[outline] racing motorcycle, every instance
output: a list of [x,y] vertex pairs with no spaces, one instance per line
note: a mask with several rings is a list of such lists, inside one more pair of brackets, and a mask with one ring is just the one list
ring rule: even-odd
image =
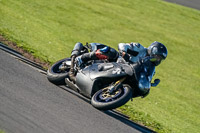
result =
[[[123,58],[119,58],[117,62],[112,62],[92,61],[87,64],[81,68],[76,65],[76,81],[75,83],[69,79],[68,73],[70,69],[71,63],[71,58],[66,58],[58,61],[49,68],[47,73],[47,77],[49,81],[57,85],[66,85],[70,88],[79,93],[91,99],[91,104],[96,108],[102,110],[107,110],[114,109],[123,105],[131,99],[139,96],[144,97],[149,94],[149,89],[143,90],[139,89],[139,82],[145,78],[149,78],[144,76],[145,74],[146,68],[140,63],[131,64],[123,60]],[[157,86],[160,80],[155,79],[151,86]]]

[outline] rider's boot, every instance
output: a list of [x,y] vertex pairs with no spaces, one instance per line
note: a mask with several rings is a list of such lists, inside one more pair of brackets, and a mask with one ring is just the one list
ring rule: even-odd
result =
[[71,64],[69,74],[69,79],[75,83],[76,82],[75,73],[74,66],[75,62],[74,64],[76,56],[74,54],[71,58]]
[[90,60],[94,59],[94,55],[91,51],[91,53],[84,53],[84,54],[77,57],[76,55],[72,55],[71,58],[71,64],[69,74],[69,79],[74,82],[76,81],[75,74],[75,68],[74,70],[75,63],[78,68],[82,68],[82,67],[85,61],[86,62]]
[[76,81],[75,74],[75,65],[76,63],[76,67],[81,68],[82,68],[84,62],[83,62],[81,58],[83,56],[77,56],[79,57],[73,56],[71,58],[71,64],[69,73],[69,77],[71,81],[75,82]]
[[79,55],[80,55],[80,52],[83,48],[83,44],[79,42],[77,43],[76,43],[72,51],[71,56],[71,64],[69,74],[69,79],[74,82],[76,81],[75,74],[74,66],[75,62],[75,58]]

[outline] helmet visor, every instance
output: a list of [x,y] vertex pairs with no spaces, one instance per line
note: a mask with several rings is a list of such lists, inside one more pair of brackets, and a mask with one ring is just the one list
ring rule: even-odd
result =
[[150,61],[156,65],[158,65],[163,61],[163,57],[159,55],[152,55]]

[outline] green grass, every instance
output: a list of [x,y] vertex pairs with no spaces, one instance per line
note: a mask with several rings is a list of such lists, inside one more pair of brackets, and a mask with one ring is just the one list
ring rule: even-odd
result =
[[98,0],[100,1],[88,0],[84,1],[80,0],[47,0],[42,0],[38,1],[32,0],[0,0],[0,34],[10,40],[15,42],[20,46],[26,49],[34,55],[46,61],[52,62],[70,55],[72,49],[74,44],[79,41],[84,43],[87,42],[97,42],[106,44],[116,48],[119,42],[139,42],[147,47],[155,40],[162,42],[168,47],[169,54],[165,62],[157,68],[155,78],[160,78],[161,82],[159,86],[151,89],[150,95],[143,99],[137,98],[120,108],[123,113],[129,115],[131,119],[139,122],[151,127],[158,132],[168,132],[185,133],[189,132],[196,133],[200,131],[200,112],[199,114],[200,106],[200,82],[200,65],[199,61],[200,51],[200,11],[169,3],[158,0],[128,0],[124,1],[120,0]]
[[6,133],[4,131],[0,129],[0,133]]

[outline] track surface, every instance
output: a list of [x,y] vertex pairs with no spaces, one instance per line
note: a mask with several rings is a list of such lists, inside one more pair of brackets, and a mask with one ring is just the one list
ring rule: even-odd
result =
[[37,70],[25,64],[4,52],[5,51],[0,50],[0,129],[4,130],[7,133],[100,133],[104,132],[113,133],[129,133],[148,132],[143,129],[134,125],[135,124],[121,116],[116,114],[111,111],[102,112],[92,107],[89,101],[83,97],[77,94],[72,94],[73,92],[69,90],[67,92],[66,90],[52,84],[47,80],[46,75],[42,74]]
[[164,0],[166,1],[178,4],[189,7],[200,10],[200,0]]

